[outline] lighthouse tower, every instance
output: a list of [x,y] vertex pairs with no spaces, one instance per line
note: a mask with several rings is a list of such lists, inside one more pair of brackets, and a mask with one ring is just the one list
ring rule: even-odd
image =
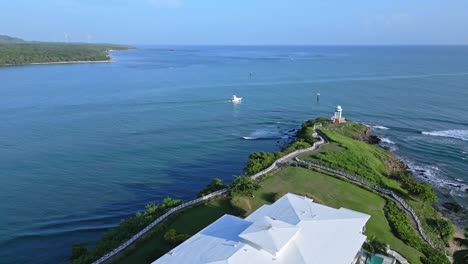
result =
[[333,123],[337,124],[345,122],[345,118],[342,116],[342,112],[343,110],[341,106],[339,104],[336,108],[334,115],[331,119],[333,122]]

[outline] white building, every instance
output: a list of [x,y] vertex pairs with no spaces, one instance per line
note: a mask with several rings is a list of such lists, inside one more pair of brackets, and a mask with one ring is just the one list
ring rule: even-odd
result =
[[331,117],[332,122],[335,123],[342,123],[346,121],[342,114],[343,110],[341,106],[339,104],[336,108],[334,115],[334,116]]
[[229,215],[225,215],[157,260],[153,264],[255,264],[263,263],[290,264],[355,264],[361,255],[361,248],[366,238],[363,233],[366,222],[370,219],[369,215],[343,208],[337,209],[314,203],[311,199],[293,194],[286,194],[271,205],[264,205],[244,219]]

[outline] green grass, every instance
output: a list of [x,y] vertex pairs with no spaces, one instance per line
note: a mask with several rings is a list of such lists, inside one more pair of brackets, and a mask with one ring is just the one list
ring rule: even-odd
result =
[[415,212],[418,216],[421,222],[426,233],[432,241],[438,244],[440,246],[444,248],[445,244],[438,231],[436,227],[430,224],[432,220],[441,218],[441,214],[433,207],[431,203],[425,202],[415,197],[410,197],[410,199],[406,199],[407,203],[413,208]]
[[403,188],[399,182],[389,178],[392,172],[391,168],[395,168],[393,172],[404,169],[401,164],[393,153],[376,145],[372,145],[360,140],[355,139],[366,129],[363,125],[350,122],[338,126],[330,125],[324,127],[321,131],[331,142],[324,145],[314,152],[305,154],[301,156],[302,159],[307,160],[340,170],[345,171],[374,183],[393,190],[401,194],[414,209],[421,221],[426,232],[434,242],[440,245],[444,244],[437,231],[430,223],[431,220],[440,218],[440,214],[436,211],[430,202],[421,200],[421,198],[409,195],[407,190]]
[[399,183],[393,179],[387,178],[390,174],[388,167],[391,166],[399,165],[397,158],[389,151],[378,146],[369,144],[359,140],[353,139],[354,135],[365,128],[361,125],[351,123],[350,125],[343,124],[337,127],[331,126],[326,126],[321,130],[331,142],[323,146],[317,151],[310,154],[305,154],[301,156],[302,159],[307,160],[333,168],[345,171],[374,183],[394,190],[403,194],[408,194],[407,190],[403,189]]
[[390,247],[403,255],[413,264],[421,263],[419,259],[422,254],[414,248],[406,245],[400,240],[394,236],[383,212],[385,201],[381,196],[348,182],[314,171],[301,168],[289,167],[274,175],[267,178],[261,183],[261,188],[254,193],[255,198],[247,197],[235,197],[234,206],[242,206],[242,209],[248,214],[255,210],[263,204],[269,204],[273,202],[272,198],[278,198],[288,192],[304,195],[313,198],[315,202],[321,203],[333,207],[338,208],[343,207],[369,214],[372,216],[366,226],[366,234],[369,238],[374,236],[378,239],[390,245]]
[[162,230],[156,230],[146,238],[127,249],[111,263],[127,264],[150,263],[171,250],[173,247],[164,242],[163,236],[166,231],[173,228],[177,230],[177,233],[180,233],[192,235],[198,232],[216,220],[223,215],[228,213],[232,213],[228,197],[225,197],[190,207],[175,215],[164,222]]

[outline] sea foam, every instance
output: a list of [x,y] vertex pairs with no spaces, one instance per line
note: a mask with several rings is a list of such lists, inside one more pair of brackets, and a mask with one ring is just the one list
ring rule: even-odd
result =
[[441,173],[440,169],[436,166],[432,165],[427,165],[417,164],[411,161],[407,160],[403,160],[408,166],[410,170],[417,177],[434,185],[440,187],[438,188],[443,188],[448,189],[455,192],[457,196],[465,196],[468,191],[468,184],[464,181],[460,179],[452,180],[441,177]]
[[370,128],[385,130],[387,130],[390,128],[381,125],[373,124],[362,124]]
[[381,138],[381,142],[384,144],[395,145],[395,144],[396,143],[391,140],[387,138]]
[[438,131],[424,132],[423,130],[422,134],[425,135],[435,136],[451,138],[458,139],[466,141],[468,141],[468,130],[441,130],[443,131]]

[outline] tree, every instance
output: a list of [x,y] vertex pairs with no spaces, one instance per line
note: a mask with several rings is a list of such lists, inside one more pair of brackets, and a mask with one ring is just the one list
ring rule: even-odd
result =
[[89,242],[85,242],[74,243],[72,246],[72,250],[70,258],[70,261],[72,261],[80,258],[81,257],[86,255],[88,251],[88,248]]
[[368,260],[369,257],[377,253],[385,254],[387,245],[384,243],[378,240],[374,237],[368,239],[364,245],[363,247],[368,253],[367,255],[366,253],[366,258],[364,263],[367,264]]
[[169,229],[164,235],[164,240],[168,243],[172,245],[177,245],[189,238],[190,236],[186,234],[177,234],[177,231],[174,229]]
[[257,173],[265,169],[273,163],[278,157],[275,153],[261,152],[255,152],[251,154],[250,154],[245,168],[243,173],[250,175]]
[[201,197],[210,193],[223,189],[227,187],[222,181],[222,180],[218,178],[214,178],[207,186],[198,193],[197,197]]
[[434,225],[439,233],[440,236],[448,246],[449,241],[453,235],[454,235],[455,231],[452,224],[451,225],[450,221],[443,219],[434,219],[431,221],[435,224]]
[[260,187],[259,184],[254,181],[249,177],[245,176],[240,176],[236,177],[231,185],[231,192],[237,194],[244,195],[253,196],[253,191],[257,190]]

